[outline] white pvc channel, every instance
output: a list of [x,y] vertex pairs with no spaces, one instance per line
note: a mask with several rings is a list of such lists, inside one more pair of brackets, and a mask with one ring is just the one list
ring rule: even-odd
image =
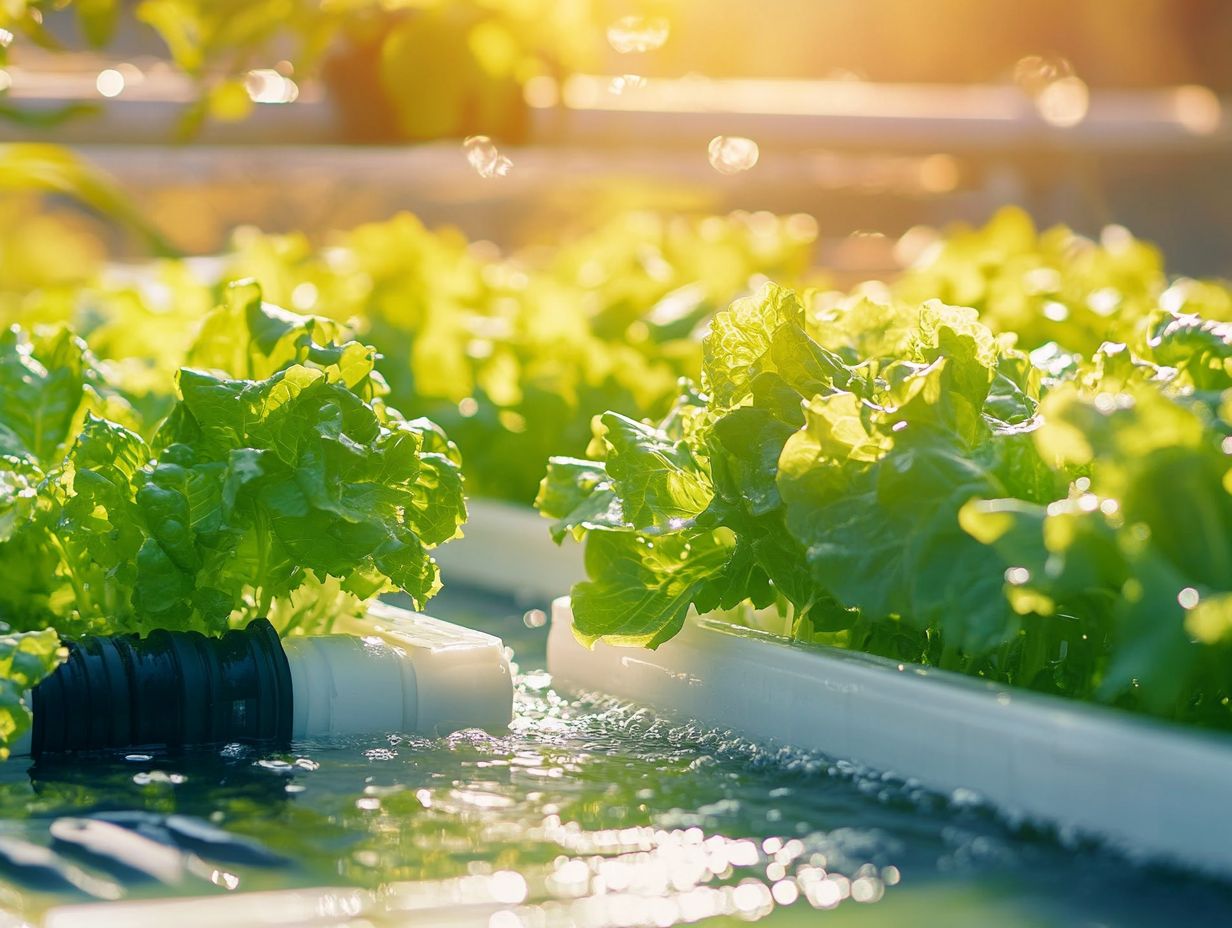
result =
[[445,585],[458,584],[542,601],[544,605],[585,577],[581,545],[569,538],[559,547],[552,541],[549,530],[550,522],[531,507],[496,500],[468,499],[468,519],[463,528],[464,536],[449,542],[432,552],[440,568]]
[[1176,729],[1113,710],[1015,690],[915,665],[898,665],[875,657],[793,644],[787,640],[710,620],[691,621],[678,636],[654,651],[598,645],[589,651],[574,639],[568,598],[554,601],[547,659],[556,686],[565,691],[602,692],[653,707],[665,715],[729,729],[753,739],[815,751],[915,779],[937,792],[972,790],[1001,809],[1098,838],[1133,857],[1170,860],[1210,873],[1232,875],[1232,737]]

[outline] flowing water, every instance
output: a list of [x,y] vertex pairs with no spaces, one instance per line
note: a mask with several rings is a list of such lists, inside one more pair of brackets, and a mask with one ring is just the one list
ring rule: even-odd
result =
[[[0,767],[0,904],[14,919],[60,926],[270,924],[455,924],[502,928],[542,926],[671,926],[700,920],[882,925],[1191,925],[1232,923],[1232,887],[1157,866],[1135,866],[1088,844],[1006,823],[961,797],[936,798],[909,784],[822,757],[757,747],[723,733],[664,723],[646,710],[596,699],[570,700],[556,694],[544,669],[546,630],[509,599],[450,589],[434,602],[433,613],[499,633],[513,649],[518,669],[514,726],[499,737],[468,730],[438,741],[397,735],[338,743],[298,743],[286,754],[233,746],[185,757],[145,755],[25,765],[18,760]],[[31,844],[56,848],[54,856],[30,858]]]

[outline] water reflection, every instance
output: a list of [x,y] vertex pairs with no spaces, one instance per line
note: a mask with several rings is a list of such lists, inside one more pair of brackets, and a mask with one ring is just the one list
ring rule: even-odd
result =
[[[1183,909],[1188,924],[1227,922],[1232,912],[1232,891],[1175,873],[1139,870],[1067,837],[1004,823],[976,803],[928,794],[917,784],[816,755],[760,748],[728,734],[665,721],[650,712],[598,699],[571,701],[557,694],[542,669],[544,628],[523,618],[530,604],[445,597],[444,607],[484,615],[489,629],[505,635],[520,657],[515,724],[500,736],[467,730],[438,741],[404,736],[295,744],[288,753],[236,746],[177,758],[153,754],[0,768],[0,810],[7,834],[46,846],[52,823],[67,816],[122,825],[193,858],[178,885],[119,883],[126,900],[103,908],[64,905],[71,897],[24,884],[9,871],[0,902],[35,919],[53,905],[56,924],[270,924],[301,912],[296,923],[361,918],[374,924],[440,921],[487,926],[671,925],[719,915],[790,922],[827,910],[827,918],[905,920],[913,924],[1167,923]],[[170,895],[213,896],[173,911],[148,901]],[[92,863],[73,858],[73,865],[95,874]]]

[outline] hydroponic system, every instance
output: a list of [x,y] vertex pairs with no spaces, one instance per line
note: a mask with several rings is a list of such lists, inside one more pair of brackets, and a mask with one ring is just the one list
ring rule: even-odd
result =
[[1115,13],[1095,1],[1038,4],[1008,33],[978,3],[954,3],[946,28],[898,0],[784,3],[772,22],[747,3],[459,0],[384,3],[23,2],[0,10],[0,912],[15,925],[456,924],[594,927],[830,918],[865,924],[1225,924],[1232,916],[1232,223],[1227,11],[1148,0]]

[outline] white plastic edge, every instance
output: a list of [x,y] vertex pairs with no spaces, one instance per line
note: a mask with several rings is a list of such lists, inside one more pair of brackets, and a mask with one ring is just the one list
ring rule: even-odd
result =
[[283,642],[292,680],[293,706],[292,737],[297,739],[374,732],[396,732],[419,731],[416,671],[409,654],[374,636],[335,635],[292,637]]
[[432,551],[446,585],[457,584],[541,600],[544,605],[576,582],[585,579],[582,546],[570,538],[557,547],[549,533],[550,522],[531,507],[500,501],[471,499],[467,501],[468,519],[463,528],[464,535]]
[[[501,638],[381,602],[373,602],[365,618],[340,621],[334,630],[361,643],[363,655],[352,644],[343,667],[346,678],[345,690],[341,677],[336,683],[338,696],[355,691],[355,699],[346,696],[346,720],[334,722],[333,732],[410,731],[426,735],[439,735],[466,728],[479,728],[491,731],[505,730],[512,719],[513,685],[508,659]],[[289,656],[298,645],[295,638],[283,640]],[[300,699],[296,691],[296,728],[299,723]],[[401,706],[402,725],[391,725]],[[397,675],[389,666],[396,661]],[[335,706],[334,717],[341,715]]]
[[942,794],[967,788],[1002,809],[1098,838],[1135,858],[1168,859],[1211,873],[1232,874],[1232,738],[1177,729],[1110,709],[1071,704],[1062,699],[1017,691],[915,665],[897,665],[879,658],[802,645],[705,618],[689,622],[678,636],[654,651],[598,645],[589,651],[574,638],[569,600],[564,596],[553,603],[547,662],[556,686],[566,692],[601,692],[653,707],[666,715],[732,730],[757,741],[785,744],[915,779]]

